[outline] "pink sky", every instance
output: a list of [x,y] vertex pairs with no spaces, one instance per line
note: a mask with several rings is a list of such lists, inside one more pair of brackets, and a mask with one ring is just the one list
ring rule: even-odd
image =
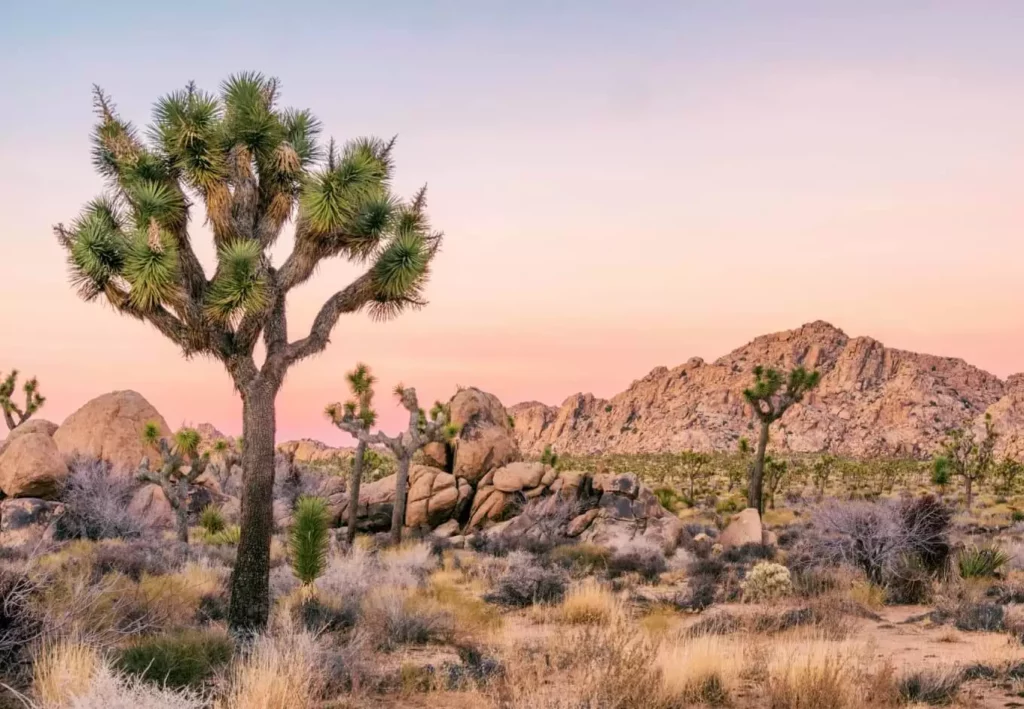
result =
[[[153,99],[193,78],[210,88],[231,71],[252,66],[282,78],[284,103],[311,107],[335,136],[398,133],[397,184],[407,192],[429,181],[431,216],[447,236],[429,291],[430,307],[383,326],[361,317],[342,318],[326,353],[293,369],[279,398],[279,440],[302,436],[342,442],[320,414],[325,403],[345,396],[343,374],[361,359],[374,367],[385,393],[399,380],[419,388],[423,400],[450,396],[457,384],[480,386],[510,404],[531,398],[555,404],[579,389],[610,397],[658,365],[672,366],[696,355],[711,360],[758,335],[824,318],[853,336],[870,335],[892,346],[960,357],[1002,376],[1024,369],[1024,294],[1019,277],[1024,259],[1024,59],[1019,40],[1024,22],[1012,4],[991,4],[987,14],[945,9],[932,18],[862,13],[818,18],[814,33],[796,33],[778,17],[737,25],[731,18],[664,10],[665,16],[633,17],[617,35],[612,22],[580,26],[569,45],[528,22],[502,29],[499,17],[477,16],[473,32],[439,21],[421,30],[451,39],[418,61],[399,52],[377,68],[389,81],[360,78],[359,100],[352,101],[347,74],[313,82],[306,67],[359,56],[358,47],[316,48],[326,56],[298,57],[261,48],[211,49],[175,62],[182,43],[168,44],[126,66],[117,47],[92,48],[71,26],[27,40],[39,18],[24,16],[20,41],[0,50],[0,68],[12,68],[8,97],[20,105],[0,118],[0,144],[6,169],[0,172],[0,367],[37,375],[49,400],[42,416],[57,422],[94,395],[115,389],[137,389],[173,424],[209,421],[225,432],[240,432],[240,406],[226,375],[214,361],[186,361],[159,334],[100,305],[81,303],[67,284],[64,259],[49,230],[53,223],[72,220],[81,204],[103,188],[89,161],[90,82],[102,82],[127,117],[144,124]],[[356,273],[342,264],[331,264],[290,299],[292,336],[301,336],[321,302]],[[399,410],[380,394],[384,427],[398,425]],[[380,18],[359,17],[371,30]]]

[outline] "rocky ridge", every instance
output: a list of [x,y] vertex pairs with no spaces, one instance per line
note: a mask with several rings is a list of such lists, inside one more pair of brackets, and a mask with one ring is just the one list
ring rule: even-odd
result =
[[1024,375],[1013,375],[1005,381],[962,360],[889,348],[869,337],[850,337],[829,323],[817,321],[792,330],[761,336],[710,364],[697,357],[674,368],[658,367],[609,400],[586,394],[573,394],[558,407],[530,401],[511,406],[516,440],[524,455],[537,456],[548,445],[562,454],[645,453],[690,450],[732,450],[740,437],[754,435],[751,413],[741,393],[752,382],[752,369],[758,365],[788,368],[799,365],[820,370],[823,378],[817,390],[786,413],[773,437],[774,448],[798,452],[826,451],[851,456],[893,455],[923,457],[933,453],[949,428],[980,425],[986,412],[991,413],[1000,434],[999,452],[1016,452],[1024,440]]

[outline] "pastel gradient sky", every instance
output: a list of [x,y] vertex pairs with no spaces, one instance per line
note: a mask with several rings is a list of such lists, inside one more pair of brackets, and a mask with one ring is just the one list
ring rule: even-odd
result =
[[[501,2],[45,2],[6,3],[0,15],[0,156],[0,367],[38,375],[49,400],[42,416],[58,422],[90,397],[114,389],[138,389],[173,425],[210,421],[226,432],[240,432],[240,404],[225,373],[215,361],[187,361],[153,329],[77,299],[67,283],[64,258],[49,229],[103,189],[89,162],[90,84],[101,83],[127,118],[145,124],[154,99],[192,79],[210,89],[234,70],[257,69],[281,78],[284,104],[312,108],[336,137],[397,134],[397,184],[406,194],[428,181],[432,219],[448,235],[429,290],[430,307],[381,326],[361,317],[342,318],[326,353],[293,369],[278,400],[279,440],[302,436],[343,441],[320,415],[326,401],[344,397],[344,372],[360,359],[374,366],[385,392],[400,378],[429,401],[470,383],[492,391],[508,404],[531,398],[555,404],[579,389],[608,397],[659,364],[674,365],[696,355],[712,359],[764,333],[824,318],[854,335],[872,335],[889,345],[961,357],[1003,376],[1024,369],[1024,238],[1024,3],[972,1]],[[356,273],[333,263],[290,298],[292,335],[299,337],[322,302]],[[384,427],[397,426],[399,411],[381,396]]]

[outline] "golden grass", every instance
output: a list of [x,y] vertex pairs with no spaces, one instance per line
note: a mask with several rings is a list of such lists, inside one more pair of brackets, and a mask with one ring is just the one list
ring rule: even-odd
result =
[[701,635],[681,642],[667,644],[662,647],[657,658],[657,666],[660,671],[666,702],[671,705],[688,704],[720,705],[728,703],[738,687],[745,666],[744,645],[737,636]]
[[669,606],[660,605],[653,608],[639,619],[640,627],[650,636],[654,639],[660,639],[665,637],[678,623],[680,619],[680,614]]
[[591,577],[572,585],[555,614],[555,619],[561,622],[573,624],[607,624],[622,617],[625,612],[622,601],[607,588]]
[[503,620],[499,608],[482,600],[477,593],[481,583],[473,578],[467,583],[462,582],[463,576],[460,572],[441,569],[432,573],[422,594],[435,602],[450,613],[454,619],[456,633],[461,636],[481,639],[494,633],[502,628]]
[[884,607],[885,601],[885,591],[882,587],[863,580],[859,580],[854,582],[850,589],[849,594],[850,599],[867,609],[878,610]]
[[33,693],[44,709],[62,709],[70,705],[73,699],[83,695],[89,690],[92,680],[101,667],[103,662],[99,653],[95,648],[73,640],[64,639],[44,646],[33,662]]
[[227,695],[215,704],[215,709],[311,709],[318,705],[325,680],[316,639],[312,635],[304,633],[290,633],[276,636],[263,636],[256,640],[249,654],[234,664],[229,672]]
[[850,641],[837,642],[818,637],[793,633],[793,641],[773,644],[772,653],[767,663],[767,689],[770,709],[852,709],[860,706],[860,690],[857,684],[857,670],[866,658],[866,646]]
[[139,581],[138,592],[143,605],[156,621],[165,626],[180,626],[189,624],[194,618],[203,597],[217,594],[222,591],[225,580],[224,571],[200,563],[190,562],[177,572],[159,576],[145,575]]

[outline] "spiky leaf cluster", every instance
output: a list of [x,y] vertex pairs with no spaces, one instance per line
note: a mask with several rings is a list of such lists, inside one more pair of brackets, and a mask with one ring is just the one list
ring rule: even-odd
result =
[[756,416],[762,420],[770,423],[781,417],[790,406],[802,400],[805,395],[820,383],[820,372],[807,370],[801,366],[795,367],[786,375],[775,369],[758,366],[753,369],[755,380],[753,386],[743,391],[744,397],[752,407]]
[[290,531],[289,546],[293,571],[304,585],[310,585],[322,574],[326,566],[328,547],[328,536],[329,518],[326,501],[320,497],[303,496],[297,502],[294,513],[294,521]]
[[[108,194],[88,204],[70,227],[57,227],[58,238],[67,250],[71,280],[87,301],[102,295],[120,311],[150,321],[188,353],[203,352],[227,361],[239,352],[250,354],[278,299],[311,276],[321,260],[337,256],[370,264],[365,277],[338,313],[366,308],[373,318],[385,318],[424,303],[423,288],[442,236],[429,228],[423,189],[407,202],[391,192],[394,139],[360,138],[324,148],[320,142],[321,125],[309,110],[279,107],[280,82],[253,71],[230,76],[215,93],[203,91],[192,83],[156,101],[151,124],[143,134],[118,114],[111,100],[96,86],[93,99],[98,119],[93,135],[93,164],[108,183]],[[194,201],[202,202],[217,245],[217,267],[209,279],[192,250],[188,229]],[[290,219],[295,219],[296,240],[293,254],[275,272],[267,252]],[[326,344],[326,333],[317,333],[317,347]]]

